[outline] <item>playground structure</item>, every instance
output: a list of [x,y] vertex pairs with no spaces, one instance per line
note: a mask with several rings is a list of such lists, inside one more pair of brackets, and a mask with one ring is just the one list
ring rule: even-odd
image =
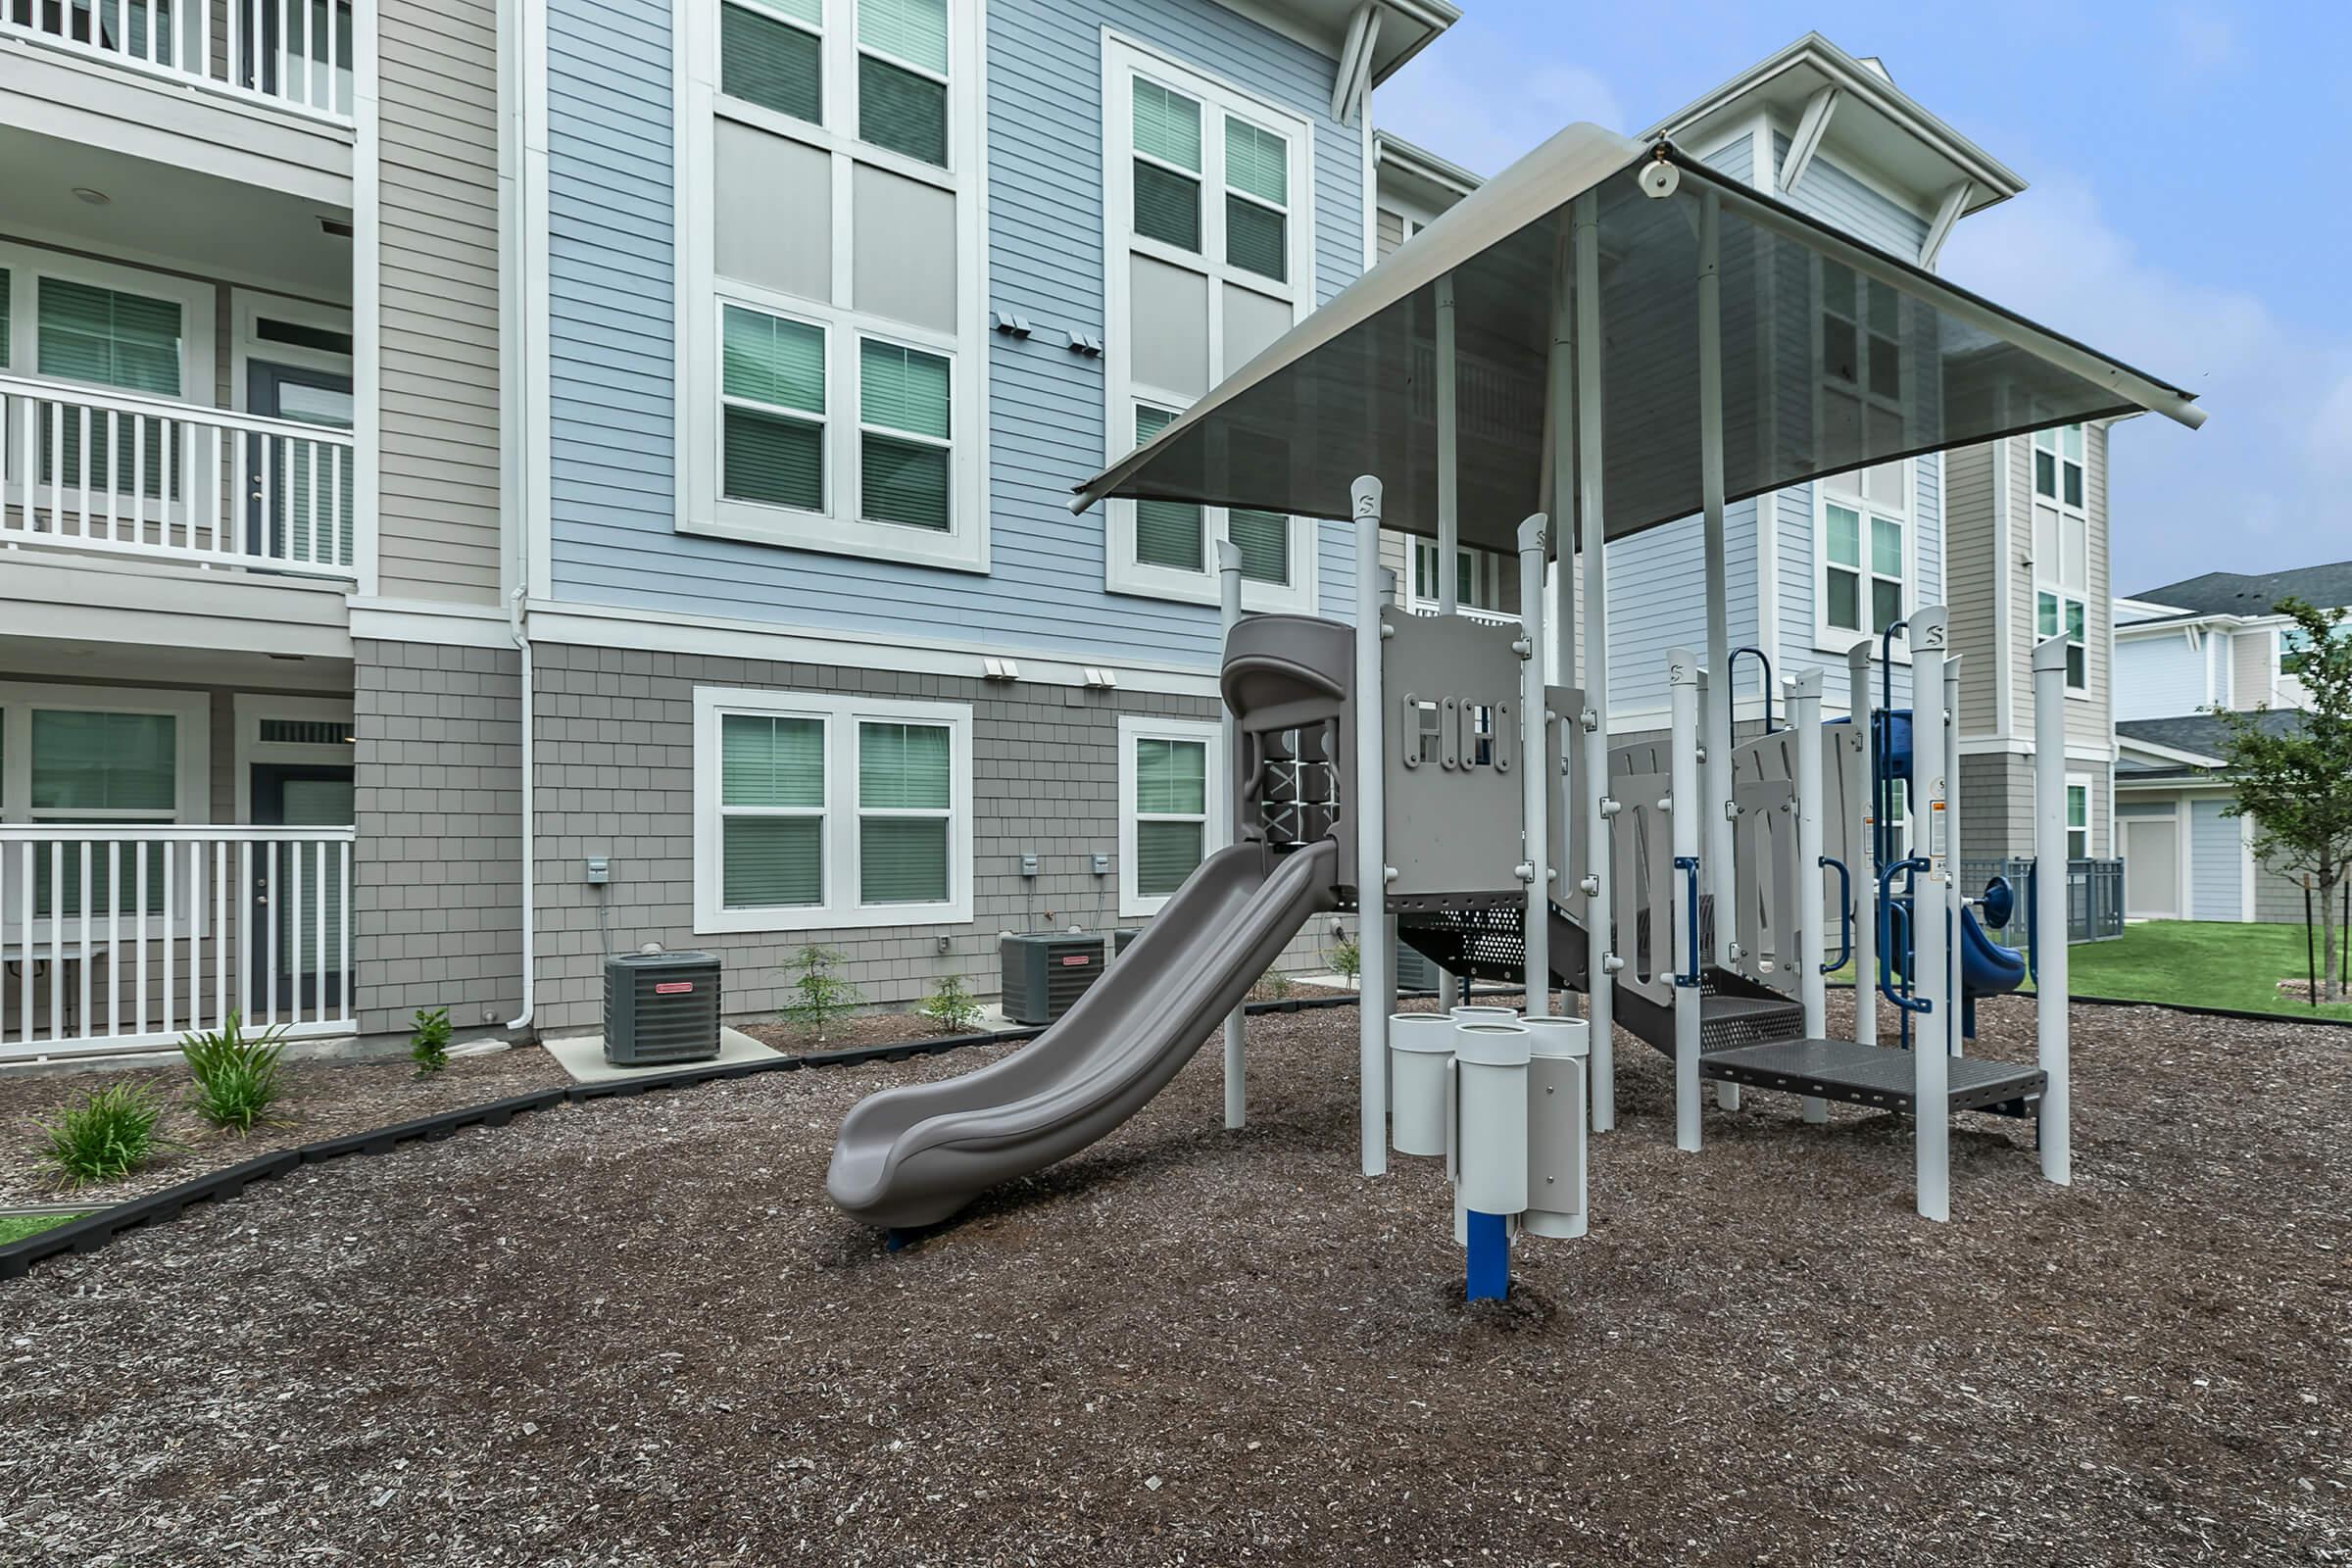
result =
[[[1820,476],[2061,423],[2150,409],[2196,427],[2190,396],[2015,317],[1695,164],[1674,149],[1573,125],[1480,190],[1078,494],[1078,510],[1114,496],[1351,518],[1356,525],[1354,622],[1238,614],[1238,576],[1227,559],[1225,696],[1237,844],[1211,858],[1073,1012],[1024,1051],[966,1078],[877,1094],[844,1121],[827,1186],[844,1210],[897,1228],[943,1220],[980,1191],[1066,1156],[1145,1102],[1225,1020],[1227,1124],[1247,1115],[1237,1003],[1292,934],[1320,911],[1356,909],[1364,968],[1358,1061],[1361,1171],[1383,1174],[1395,1121],[1425,1152],[1436,1082],[1475,1294],[1500,1294],[1499,1248],[1523,1210],[1534,1233],[1582,1233],[1584,1054],[1560,1051],[1577,1085],[1575,1211],[1542,1206],[1508,1169],[1562,1157],[1542,1115],[1497,1138],[1526,1090],[1555,989],[1584,997],[1592,1132],[1615,1126],[1614,1024],[1672,1057],[1678,1146],[1699,1149],[1703,1087],[1793,1093],[1815,1122],[1835,1100],[1912,1115],[1919,1213],[1947,1218],[1949,1117],[1984,1111],[2034,1120],[2046,1178],[2070,1180],[2063,874],[2037,878],[2029,922],[2059,937],[2039,951],[2035,1060],[2029,1066],[1966,1054],[1968,1002],[2023,982],[2024,961],[1989,940],[1957,883],[1953,661],[1942,607],[1922,605],[1848,655],[1845,721],[1824,721],[1825,670],[1785,682],[1788,720],[1764,728],[1736,744],[1726,567],[1726,504]],[[1667,738],[1610,744],[1607,543],[1696,514],[1704,526],[1706,649],[1670,655]],[[1911,366],[1892,410],[1825,389],[1804,282],[1830,264],[1892,290]],[[1450,1074],[1408,1062],[1391,1106],[1396,943],[1408,942],[1453,976],[1523,981],[1527,1020],[1458,1019]],[[1377,552],[1381,527],[1519,553],[1520,624],[1496,626],[1457,614],[1448,570],[1435,617],[1389,605]],[[2037,647],[2036,859],[2065,865],[2063,643]],[[1830,931],[1859,976],[1854,1039],[1829,1037]],[[1920,842],[1899,844],[1886,806],[1903,778]],[[1546,592],[1545,582],[1582,555],[1581,591]],[[1465,365],[1488,390],[1472,412],[1458,394]],[[1882,1000],[1902,1040],[1880,1044]]]

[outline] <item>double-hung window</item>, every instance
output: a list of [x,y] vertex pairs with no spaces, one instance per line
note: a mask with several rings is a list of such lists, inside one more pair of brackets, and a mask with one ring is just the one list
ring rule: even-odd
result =
[[[1914,473],[1911,461],[1897,459],[1837,473],[1816,483],[1816,642],[1827,649],[1848,647],[1857,635],[1880,633],[1906,613],[1914,558]],[[1903,303],[1891,288],[1826,258],[1817,261],[1816,389],[1819,451],[1830,461],[1899,450],[1904,444],[1902,390],[1907,371],[1903,350]]]
[[702,932],[856,928],[879,925],[958,923],[971,918],[971,720],[968,707],[773,691],[702,688],[696,692],[696,931]]
[[684,68],[710,89],[680,99],[678,131],[683,290],[697,305],[679,343],[680,530],[737,540],[970,570],[988,569],[984,397],[986,304],[981,296],[979,8],[944,0],[695,0]]
[[[1308,189],[1312,132],[1303,118],[1237,91],[1158,52],[1114,35],[1105,40],[1105,227],[1108,310],[1106,457],[1115,458],[1152,439],[1201,395],[1294,324],[1312,306],[1312,232],[1303,193]],[[1230,541],[1239,551],[1245,605],[1251,610],[1312,609],[1315,528],[1280,514],[1188,504],[1117,501],[1106,507],[1106,584],[1112,591],[1209,604],[1217,601],[1215,545]]]
[[2089,807],[2090,784],[2087,778],[2070,777],[2066,785],[2066,803],[2067,852],[2070,859],[2085,859],[2090,854]]
[[1122,716],[1119,722],[1120,868],[1119,910],[1122,917],[1155,914],[1195,869],[1226,841],[1221,730],[1215,722]]
[[2080,423],[2036,432],[2032,436],[2034,558],[2036,638],[2064,637],[2066,644],[2066,686],[2070,694],[2082,694],[2087,688],[2088,536],[2085,472],[2085,427]]
[[1859,635],[1878,635],[1906,613],[1912,544],[1912,478],[1910,462],[1900,460],[1857,471],[1830,476],[1817,483],[1818,594],[1817,640],[1824,647],[1845,648]]
[[[0,820],[23,824],[118,830],[204,820],[210,703],[203,693],[61,686],[0,686]],[[164,843],[95,843],[87,858],[90,912],[158,913],[165,909]],[[84,853],[70,838],[62,854],[43,843],[8,853],[0,904],[12,930],[20,915],[23,882],[29,869],[34,917],[82,914]],[[28,868],[16,858],[29,854]]]
[[[1457,547],[1455,565],[1455,600],[1460,607],[1497,613],[1512,612],[1501,601],[1505,588],[1504,559],[1497,553],[1475,547]],[[1438,545],[1433,541],[1414,538],[1411,608],[1425,612],[1433,610],[1442,600],[1438,564]]]

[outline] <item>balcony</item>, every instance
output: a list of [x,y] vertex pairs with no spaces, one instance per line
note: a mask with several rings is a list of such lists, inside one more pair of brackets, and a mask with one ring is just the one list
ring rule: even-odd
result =
[[[1456,612],[1472,620],[1494,625],[1519,625],[1519,617],[1515,614],[1464,605],[1459,605]],[[1406,600],[1405,607],[1410,614],[1422,617],[1434,617],[1443,612],[1438,601],[1411,597]]]
[[0,375],[0,548],[64,549],[226,569],[354,581],[354,452],[350,431],[45,380]]
[[0,40],[18,40],[143,74],[153,80],[348,126],[353,116],[354,15],[347,0],[0,0]]
[[294,1038],[347,1034],[353,1030],[350,900],[354,831],[351,827],[73,825],[0,827],[0,1062],[154,1049],[174,1044],[188,1031],[219,1029],[233,1010],[253,1029],[282,1027]]

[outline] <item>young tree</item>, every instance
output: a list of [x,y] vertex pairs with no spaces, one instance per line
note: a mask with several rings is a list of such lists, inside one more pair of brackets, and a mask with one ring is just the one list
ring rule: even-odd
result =
[[2319,901],[2326,956],[2324,999],[2343,1001],[2345,977],[2339,972],[2335,927],[2338,889],[2352,869],[2352,634],[2344,609],[2323,611],[2291,596],[2276,603],[2275,612],[2292,617],[2297,635],[2293,668],[2310,700],[2297,727],[2265,726],[2258,715],[2216,710],[2225,727],[2224,775],[2235,794],[2225,814],[2253,818],[2255,856],[2277,872],[2310,879]]

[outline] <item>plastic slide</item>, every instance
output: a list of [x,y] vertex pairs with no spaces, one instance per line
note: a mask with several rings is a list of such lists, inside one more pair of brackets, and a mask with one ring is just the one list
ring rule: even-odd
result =
[[1979,923],[1974,910],[1964,906],[1961,910],[1961,955],[1963,995],[1970,998],[2008,994],[2020,989],[2027,977],[2027,964],[2021,953],[1993,942]]
[[1335,906],[1339,848],[1325,839],[1282,858],[1268,874],[1264,848],[1246,844],[1221,851],[1199,866],[1148,928],[1060,1019],[1021,1051],[963,1077],[886,1090],[864,1100],[843,1120],[827,1178],[827,1193],[846,1213],[879,1226],[909,1229],[944,1221],[987,1189],[1045,1168],[1106,1136],[1151,1100],[1213,1033],[1307,921]]

